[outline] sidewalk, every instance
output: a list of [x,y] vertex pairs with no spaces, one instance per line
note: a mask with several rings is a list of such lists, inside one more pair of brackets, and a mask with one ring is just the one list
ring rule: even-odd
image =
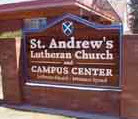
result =
[[4,107],[0,107],[0,119],[74,119],[76,118],[72,118],[61,116],[52,115],[46,114],[42,114],[37,112],[33,112],[21,111],[17,111],[17,110]]
[[[0,115],[2,118],[3,119],[120,119],[119,117],[106,115],[101,115],[94,113],[93,114],[91,113],[77,112],[66,110],[53,109],[49,108],[45,108],[33,106],[27,104],[21,105],[12,105],[2,104],[0,107]],[[64,116],[61,115],[66,115]]]

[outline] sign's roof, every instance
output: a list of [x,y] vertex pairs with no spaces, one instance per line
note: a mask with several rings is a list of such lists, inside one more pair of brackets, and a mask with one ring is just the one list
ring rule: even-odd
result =
[[120,18],[113,8],[112,5],[107,1],[109,0],[22,0],[23,2],[16,3],[4,4],[0,5],[0,13],[7,12],[11,12],[24,10],[28,10],[44,8],[51,7],[59,6],[70,5],[76,5],[92,12],[93,12],[98,15],[105,18],[110,20],[113,21],[120,21]]

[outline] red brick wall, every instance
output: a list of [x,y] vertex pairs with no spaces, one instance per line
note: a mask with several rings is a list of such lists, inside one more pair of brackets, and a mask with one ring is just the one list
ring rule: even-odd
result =
[[39,87],[29,87],[25,86],[24,89],[24,96],[26,103],[28,103],[34,105],[38,105],[40,106],[53,108],[69,110],[81,111],[88,112],[95,112],[103,114],[118,115],[119,115],[120,98],[120,94],[115,92],[107,92],[89,91],[85,91],[66,89],[49,88],[43,87],[45,88]]
[[124,75],[123,90],[121,102],[121,112],[123,116],[130,117],[137,117],[138,119],[138,35],[126,35],[128,36],[124,36],[124,67]]
[[[19,70],[17,69],[19,69],[18,65],[19,67],[17,60],[20,57],[18,56],[16,51],[20,52],[20,43],[18,38],[18,40],[12,39],[0,39],[0,63],[2,66],[2,72],[3,82],[4,100],[8,103],[14,103],[16,104],[21,102],[21,95],[19,75]],[[17,46],[19,47],[16,47]]]
[[20,20],[16,19],[18,20],[0,20],[0,33],[5,32],[12,31],[16,31],[21,29],[22,27],[23,21],[19,19]]

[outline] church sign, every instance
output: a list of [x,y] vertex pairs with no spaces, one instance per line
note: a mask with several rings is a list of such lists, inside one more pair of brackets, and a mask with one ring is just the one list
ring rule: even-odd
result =
[[30,82],[37,82],[49,84],[57,84],[78,86],[83,86],[94,87],[92,86],[101,87],[120,87],[120,78],[121,66],[120,62],[121,56],[120,50],[121,46],[121,29],[120,25],[98,25],[71,14],[67,14],[57,19],[51,23],[48,23],[47,28],[41,32],[30,32],[26,34],[25,39],[27,56],[26,61],[27,59],[27,76]]

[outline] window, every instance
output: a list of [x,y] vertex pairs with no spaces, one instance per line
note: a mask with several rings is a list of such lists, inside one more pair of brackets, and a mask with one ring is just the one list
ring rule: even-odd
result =
[[32,19],[25,19],[25,27],[24,25],[25,30],[37,30],[41,29],[46,28],[47,23],[47,19],[45,18],[34,18]]

